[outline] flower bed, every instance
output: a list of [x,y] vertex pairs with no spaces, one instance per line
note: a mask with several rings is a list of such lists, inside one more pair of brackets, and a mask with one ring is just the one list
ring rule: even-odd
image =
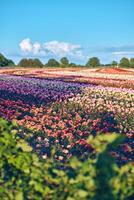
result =
[[[68,83],[61,81],[30,78],[2,75],[0,78],[0,116],[10,120],[15,120],[18,124],[34,130],[39,131],[38,134],[34,135],[29,140],[34,149],[42,158],[46,158],[49,153],[50,143],[53,143],[60,149],[57,155],[57,159],[63,160],[72,156],[73,155],[82,155],[87,156],[89,152],[93,151],[92,145],[87,144],[86,139],[91,135],[95,136],[102,133],[108,133],[115,132],[126,135],[127,139],[115,153],[120,162],[133,161],[134,157],[133,153],[134,119],[134,90],[130,89],[123,89],[98,86],[88,84],[72,83]],[[26,134],[20,132],[23,136]]]

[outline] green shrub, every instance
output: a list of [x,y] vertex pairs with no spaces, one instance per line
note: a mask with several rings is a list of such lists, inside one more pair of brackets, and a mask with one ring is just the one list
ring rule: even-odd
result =
[[17,134],[16,126],[1,119],[0,122],[0,193],[0,199],[5,200],[11,199],[12,200],[21,200],[25,199],[36,200],[43,200],[41,199],[50,200],[87,200],[128,200],[133,199],[134,191],[133,192],[134,184],[134,169],[132,164],[130,163],[119,168],[115,163],[114,159],[109,154],[109,149],[113,148],[121,142],[123,138],[117,134],[98,135],[95,139],[91,136],[88,140],[95,148],[97,156],[89,159],[83,162],[74,157],[68,162],[64,164],[54,159],[54,150],[52,150],[51,157],[41,161],[36,154],[32,152],[32,148],[22,139]]

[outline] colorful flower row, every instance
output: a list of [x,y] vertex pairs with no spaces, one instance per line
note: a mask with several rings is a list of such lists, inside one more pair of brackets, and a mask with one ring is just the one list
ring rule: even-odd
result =
[[[28,78],[3,75],[4,76],[0,76],[0,116],[1,116],[9,120],[15,120],[18,124],[34,130],[39,131],[39,133],[34,135],[30,141],[36,151],[45,159],[48,155],[48,149],[50,148],[50,144],[53,140],[58,149],[60,147],[60,152],[57,157],[62,160],[66,155],[68,158],[74,154],[84,155],[93,150],[91,145],[86,144],[86,140],[90,134],[94,135],[102,133],[115,132],[128,135],[126,141],[115,155],[119,158],[121,154],[121,160],[133,160],[133,150],[134,142],[133,144],[134,128],[134,90],[130,89],[123,89],[106,87],[75,83],[67,83],[62,81]],[[22,135],[26,135],[23,131]]]

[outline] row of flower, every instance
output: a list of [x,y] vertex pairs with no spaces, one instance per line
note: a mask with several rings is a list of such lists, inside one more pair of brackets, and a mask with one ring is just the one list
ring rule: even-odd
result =
[[[72,83],[65,83],[61,81],[55,80],[51,81],[51,80],[42,79],[38,79],[13,76],[4,75],[0,75],[0,90],[4,92],[1,92],[1,97],[12,100],[21,100],[31,104],[35,103],[37,105],[45,104],[48,103],[53,102],[57,100],[63,100],[76,94],[81,92],[82,88],[86,86],[86,84]],[[93,85],[89,85],[90,88]]]
[[31,136],[25,135],[25,131],[21,131],[20,135],[28,139],[35,151],[39,153],[42,158],[46,158],[49,154],[51,144],[55,144],[58,150],[56,156],[58,159],[63,160],[72,156],[73,155],[80,155],[87,156],[89,152],[93,151],[92,145],[87,144],[86,140],[91,133],[94,137],[99,133],[118,132],[116,133],[126,134],[127,138],[124,144],[122,144],[120,149],[113,153],[117,157],[119,161],[124,162],[128,160],[132,161],[134,156],[133,153],[134,117],[134,91],[131,89],[123,89],[106,87],[75,83],[66,83],[61,81],[29,78],[8,76],[0,76],[0,116],[1,116],[9,120],[16,120],[17,123],[28,128],[39,131]]
[[88,83],[96,85],[101,85],[105,87],[110,86],[108,87],[122,88],[126,88],[130,89],[128,88],[134,89],[134,80],[117,79],[107,78],[101,78],[103,77],[99,78],[91,77],[90,78],[86,77],[75,77],[73,81],[76,82]]
[[61,79],[65,81],[68,80],[68,81],[81,82],[86,82],[92,84],[105,86],[126,88],[130,88],[134,89],[134,73],[132,69],[130,70],[114,68],[96,69],[81,69],[75,68],[77,69],[39,69],[19,69],[1,70],[1,74],[6,74],[31,77],[40,78],[57,79]]
[[7,69],[1,70],[1,73],[6,74],[8,74],[13,75],[11,74],[18,75],[31,76],[40,77],[44,77],[44,79],[47,75],[50,76],[60,76],[58,77],[65,76],[76,76],[92,78],[101,78],[105,79],[124,80],[133,80],[134,82],[134,71],[131,69],[127,70],[129,69],[113,68],[102,68],[97,69],[81,68],[64,68],[64,71],[63,68],[54,68],[40,69],[28,68],[30,69],[22,68],[14,69]]

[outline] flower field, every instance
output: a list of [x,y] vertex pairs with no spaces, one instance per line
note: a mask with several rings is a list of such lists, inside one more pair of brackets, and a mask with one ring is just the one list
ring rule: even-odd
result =
[[[45,159],[49,156],[51,145],[53,143],[56,147],[56,151],[55,158],[62,161],[68,159],[74,155],[84,158],[90,155],[94,150],[92,144],[88,144],[86,140],[91,135],[95,136],[102,133],[109,134],[113,132],[120,134],[126,135],[125,142],[121,144],[119,148],[113,151],[111,149],[111,153],[117,160],[121,164],[129,161],[134,162],[134,143],[133,139],[134,133],[134,90],[130,88],[124,88],[104,87],[99,85],[86,83],[66,82],[62,80],[48,80],[44,78],[30,78],[22,76],[0,75],[0,116],[10,121],[13,120],[17,122],[20,126],[25,127],[23,132],[21,128],[20,133],[21,137],[26,138],[33,148],[40,156],[41,158]],[[33,135],[25,135],[25,128],[33,130]]]
[[64,71],[63,68],[46,68],[48,69],[43,68],[37,69],[39,68],[31,68],[25,69],[27,68],[4,69],[0,69],[0,74],[4,74],[21,76],[30,77],[42,78],[55,79],[62,80],[68,82],[76,82],[87,83],[97,85],[101,85],[105,87],[110,86],[108,87],[128,88],[134,89],[134,70],[132,69],[128,69],[110,68],[104,69],[106,68],[99,69],[101,68],[95,69],[84,68],[86,67],[82,68],[64,68]]

